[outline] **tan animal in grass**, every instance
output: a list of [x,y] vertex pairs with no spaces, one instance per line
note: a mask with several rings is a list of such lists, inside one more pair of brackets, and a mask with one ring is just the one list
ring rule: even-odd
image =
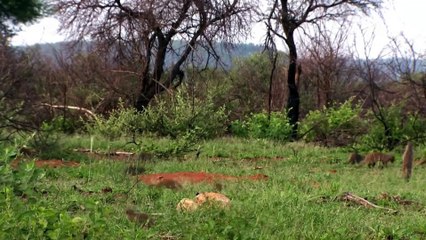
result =
[[221,207],[229,207],[231,202],[230,203],[230,199],[224,195],[220,193],[210,192],[206,192],[204,193],[198,193],[195,198],[195,202],[199,205],[206,204],[216,204]]
[[186,198],[184,198],[177,204],[177,208],[175,208],[179,211],[184,211],[191,212],[197,210],[199,206],[194,200]]
[[351,153],[348,159],[348,162],[351,164],[355,164],[360,163],[363,159],[364,157],[356,152],[352,152],[354,153]]
[[413,163],[414,152],[413,151],[413,147],[412,143],[409,142],[406,146],[405,149],[403,156],[403,166],[402,170],[403,172],[403,176],[408,182],[410,178],[412,173]]
[[382,164],[382,166],[388,166],[386,165],[390,162],[394,162],[395,161],[395,157],[391,155],[378,152],[373,152],[366,155],[363,161],[363,163],[368,165],[368,167],[373,167],[377,164],[375,163],[381,162]]
[[215,205],[220,207],[225,208],[230,206],[230,199],[224,195],[220,193],[210,192],[206,192],[202,193],[197,193],[196,198],[195,196],[194,200],[186,198],[183,199],[178,203],[177,208],[178,211],[193,211],[197,210],[200,206],[208,206]]

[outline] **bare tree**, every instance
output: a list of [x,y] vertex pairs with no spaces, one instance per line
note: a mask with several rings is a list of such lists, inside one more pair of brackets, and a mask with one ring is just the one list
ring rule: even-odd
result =
[[299,117],[299,111],[300,99],[296,81],[296,75],[301,73],[301,69],[298,65],[298,57],[296,35],[297,30],[302,29],[304,25],[313,25],[328,21],[336,21],[345,19],[360,12],[367,14],[370,9],[377,9],[381,6],[382,0],[269,0],[268,3],[269,8],[265,20],[268,31],[267,36],[268,37],[267,44],[275,42],[274,37],[277,37],[283,40],[289,51],[289,62],[287,79],[289,92],[287,104],[288,116],[293,127],[293,138],[297,138],[297,124]]
[[393,74],[392,78],[398,83],[402,84],[402,87],[408,89],[402,89],[402,92],[406,92],[406,97],[410,104],[407,104],[413,108],[406,110],[418,111],[423,114],[426,114],[426,107],[424,103],[426,100],[426,70],[425,72],[426,62],[422,61],[422,56],[417,52],[413,42],[408,39],[405,35],[401,33],[400,36],[391,38],[391,42],[392,58],[388,65],[390,74]]
[[344,92],[350,88],[354,74],[351,62],[351,55],[346,47],[346,41],[348,37],[347,23],[345,22],[333,30],[331,30],[323,24],[319,24],[317,28],[313,29],[313,33],[309,33],[307,38],[301,42],[302,47],[301,54],[300,65],[303,65],[303,77],[301,78],[303,82],[308,82],[311,87],[308,91],[312,97],[316,95],[316,107],[320,108],[324,106],[329,107],[332,101],[343,101],[347,99],[352,91]]
[[[360,27],[360,33],[362,36],[362,53],[357,52],[357,66],[359,78],[366,82],[368,94],[365,101],[365,105],[370,107],[375,118],[383,127],[385,139],[384,146],[376,146],[379,150],[383,150],[383,148],[392,149],[397,145],[397,141],[394,137],[394,132],[386,112],[386,101],[384,99],[386,95],[390,95],[393,93],[386,89],[387,84],[392,81],[388,71],[385,71],[385,65],[382,60],[385,49],[383,49],[377,54],[375,58],[372,57],[372,51],[375,38],[374,32],[368,34]],[[366,39],[367,34],[371,37]]]
[[[217,60],[218,56],[214,49],[214,43],[220,41],[231,43],[249,27],[253,5],[250,0],[142,0],[133,1],[127,0],[84,0],[80,1],[68,0],[57,0],[56,3],[58,16],[62,24],[62,29],[71,33],[79,40],[89,39],[98,42],[99,49],[110,53],[111,57],[117,57],[120,64],[120,71],[131,72],[139,79],[139,94],[134,105],[140,112],[144,109],[155,95],[166,90],[178,87],[184,79],[184,73],[182,68],[195,52],[194,48],[199,47],[205,50]],[[210,61],[209,57],[200,61],[205,64]],[[171,58],[171,62],[166,61]]]

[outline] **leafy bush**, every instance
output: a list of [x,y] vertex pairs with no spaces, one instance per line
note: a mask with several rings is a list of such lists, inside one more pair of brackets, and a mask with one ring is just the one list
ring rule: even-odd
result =
[[269,118],[267,113],[263,112],[263,113],[252,114],[249,118],[244,121],[237,120],[232,122],[231,126],[231,130],[233,134],[237,136],[244,137],[262,138],[280,140],[284,141],[289,139],[291,132],[291,126],[289,123],[287,116],[285,112],[272,112]]
[[145,130],[163,136],[168,136],[174,138],[176,138],[187,135],[189,130],[199,138],[211,138],[219,136],[225,132],[226,128],[227,115],[226,110],[223,106],[216,106],[213,100],[213,96],[207,96],[207,98],[203,100],[196,98],[192,98],[185,89],[179,89],[175,95],[157,99],[156,104],[151,105],[145,110],[144,119]]
[[[421,117],[418,113],[404,113],[403,110],[402,104],[394,105],[382,109],[383,120],[389,129],[388,135],[386,134],[383,122],[378,120],[370,110],[367,115],[369,130],[363,137],[360,142],[360,147],[367,149],[375,149],[382,150],[388,148],[392,148],[402,142],[409,141],[421,144],[424,144],[426,140],[426,119]],[[390,147],[389,142],[392,143]]]
[[96,118],[94,123],[88,123],[87,126],[89,133],[94,134],[98,134],[107,138],[111,140],[118,138],[122,136],[131,136],[145,129],[145,123],[144,118],[142,114],[137,112],[135,108],[125,108],[121,103],[119,108],[111,111],[109,116],[100,116]]
[[300,124],[300,132],[302,135],[304,140],[310,142],[320,142],[326,145],[338,146],[350,144],[355,142],[358,135],[362,134],[365,128],[365,121],[360,117],[361,105],[352,105],[352,99],[350,99],[338,106],[326,108],[326,107],[320,110],[310,111]]

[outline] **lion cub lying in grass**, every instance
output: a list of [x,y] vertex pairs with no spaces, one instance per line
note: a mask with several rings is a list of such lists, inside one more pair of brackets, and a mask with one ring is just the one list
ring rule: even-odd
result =
[[195,211],[199,207],[203,205],[209,204],[210,205],[216,205],[220,207],[225,208],[230,206],[230,199],[224,195],[219,193],[211,192],[205,192],[203,193],[197,193],[196,198],[195,196],[194,200],[186,198],[183,199],[178,203],[177,208],[178,211]]

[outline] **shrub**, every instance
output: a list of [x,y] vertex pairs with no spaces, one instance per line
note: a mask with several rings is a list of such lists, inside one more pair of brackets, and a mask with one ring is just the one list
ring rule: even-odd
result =
[[150,105],[145,111],[144,116],[145,130],[163,136],[168,136],[174,138],[176,138],[187,135],[189,130],[199,138],[211,138],[219,136],[225,132],[227,119],[228,115],[224,106],[215,106],[213,99],[213,96],[208,96],[203,100],[196,98],[192,98],[185,89],[179,89],[175,95],[157,99],[156,104]]
[[237,120],[232,122],[231,127],[231,131],[234,135],[242,137],[264,138],[284,141],[289,139],[291,132],[291,126],[288,120],[287,116],[285,112],[272,112],[269,118],[267,113],[263,112],[263,113],[252,114],[251,116],[244,121]]
[[[362,138],[359,144],[363,149],[376,149],[381,150],[390,148],[390,150],[401,142],[410,141],[420,144],[424,144],[426,140],[426,119],[421,117],[418,113],[404,113],[402,104],[398,104],[382,109],[383,120],[389,129],[388,135],[386,134],[383,122],[378,120],[370,110],[367,115],[369,130]],[[390,146],[389,143],[393,143]]]
[[121,103],[119,108],[111,111],[109,116],[100,116],[96,118],[95,122],[91,123],[88,123],[86,127],[91,134],[98,134],[107,138],[111,140],[124,136],[132,136],[138,132],[144,131],[142,130],[145,129],[145,125],[144,118],[142,114],[137,112],[134,108],[125,108]]
[[310,142],[319,142],[325,145],[340,146],[355,143],[357,137],[363,133],[365,128],[365,121],[360,116],[361,108],[360,104],[352,105],[352,99],[350,99],[338,106],[324,108],[320,110],[310,111],[300,124],[300,132],[302,135],[304,140]]

